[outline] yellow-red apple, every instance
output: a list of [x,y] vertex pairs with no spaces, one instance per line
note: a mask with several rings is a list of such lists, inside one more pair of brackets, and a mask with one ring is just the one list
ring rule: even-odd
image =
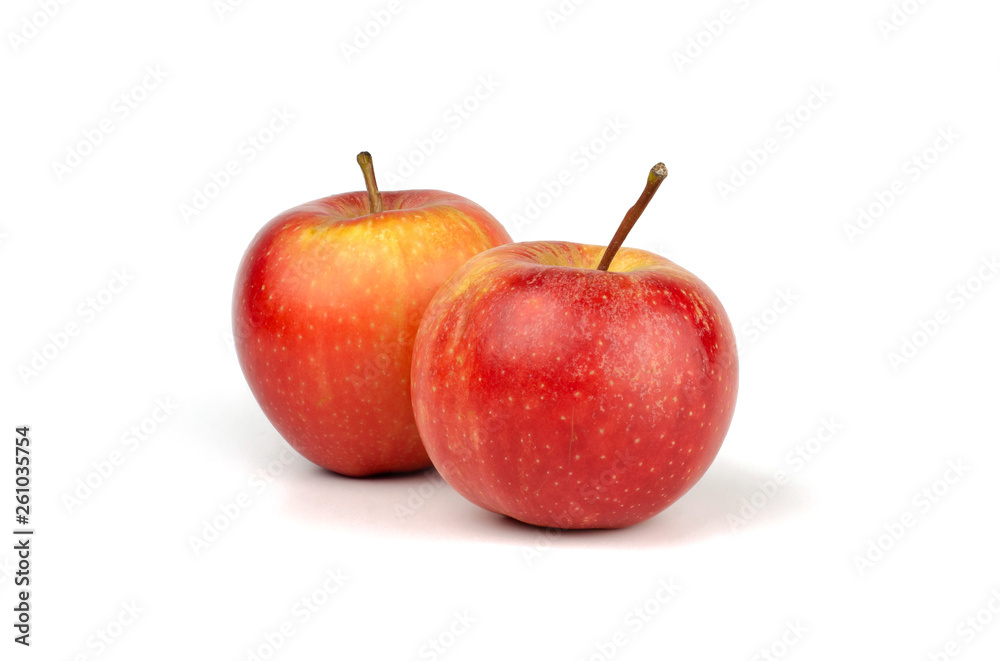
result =
[[509,235],[493,216],[468,199],[442,191],[418,190],[379,193],[367,152],[358,156],[369,190],[330,196],[286,211],[269,222],[253,239],[239,267],[233,301],[235,347],[249,387],[270,422],[293,448],[312,462],[341,474],[356,476],[417,470],[431,465],[416,429],[410,401],[410,370],[413,341],[422,313],[439,286],[463,263],[480,252],[510,241]]

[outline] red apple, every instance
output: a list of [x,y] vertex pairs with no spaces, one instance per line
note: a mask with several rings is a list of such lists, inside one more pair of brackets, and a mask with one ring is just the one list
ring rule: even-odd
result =
[[431,465],[416,429],[410,401],[410,369],[413,340],[423,311],[438,287],[465,261],[484,250],[510,241],[509,235],[493,216],[468,199],[442,191],[420,190],[379,193],[367,152],[358,156],[369,191],[340,194],[307,203],[274,217],[253,239],[239,267],[233,301],[235,348],[250,389],[270,422],[294,449],[319,466],[350,476],[417,470]]
[[719,450],[733,415],[737,391],[736,346],[732,327],[718,297],[697,277],[667,259],[645,251],[618,247],[667,172],[661,163],[652,170],[643,195],[627,216],[609,248],[560,242],[530,242],[497,247],[470,260],[438,291],[426,311],[415,342],[411,387],[418,429],[433,462],[449,484],[476,505],[530,524],[563,528],[619,528],[645,520],[679,499],[705,472]]

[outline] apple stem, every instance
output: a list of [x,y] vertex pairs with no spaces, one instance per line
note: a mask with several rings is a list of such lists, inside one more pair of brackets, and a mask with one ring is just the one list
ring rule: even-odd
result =
[[656,192],[658,188],[667,175],[667,169],[663,163],[658,163],[650,170],[644,190],[634,205],[629,209],[603,255],[603,256],[596,270],[607,271],[614,257],[623,244],[627,236]]
[[378,189],[375,176],[372,157],[369,152],[364,151],[358,154],[357,159],[363,173],[369,198],[370,213],[379,213],[383,211],[383,204],[382,197]]

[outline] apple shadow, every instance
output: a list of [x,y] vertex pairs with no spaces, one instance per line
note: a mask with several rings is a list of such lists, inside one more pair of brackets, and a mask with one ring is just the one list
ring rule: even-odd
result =
[[650,539],[678,543],[695,543],[718,536],[738,534],[779,524],[804,516],[809,509],[811,500],[806,486],[793,480],[765,493],[761,485],[774,480],[773,472],[719,457],[700,480],[679,500],[659,515],[642,524],[639,532]]
[[234,401],[219,402],[214,405],[203,405],[191,413],[191,428],[197,430],[197,434],[192,434],[188,441],[197,444],[199,454],[204,462],[218,462],[221,468],[251,472],[262,467],[287,450],[298,456],[271,425],[248,392],[247,397]]
[[687,545],[773,525],[802,515],[808,508],[807,493],[793,482],[784,485],[753,511],[744,508],[744,499],[760,505],[760,483],[772,478],[769,473],[719,458],[697,484],[676,503],[648,521],[627,528],[608,530],[557,530],[537,527],[481,508],[465,500],[447,484],[434,469],[414,473],[363,478],[346,477],[309,464],[295,467],[294,484],[289,483],[283,491],[286,516],[337,526],[365,528],[382,533],[451,540],[458,539],[533,548],[572,547],[640,549]]
[[677,502],[649,520],[627,528],[612,530],[562,530],[541,528],[485,510],[460,497],[433,468],[422,471],[360,478],[344,476],[314,465],[291,450],[251,400],[201,412],[202,448],[209,439],[212,459],[251,473],[279,456],[293,456],[269,488],[287,518],[334,529],[449,540],[459,539],[525,547],[575,547],[641,549],[688,545],[776,525],[803,515],[809,508],[809,494],[803,485],[792,480],[766,496],[760,485],[773,478],[773,472],[719,456],[699,482]]
[[[550,538],[552,546],[617,548],[658,548],[694,544],[751,530],[763,528],[802,516],[808,510],[809,496],[800,484],[788,483],[780,487],[761,504],[761,484],[774,478],[772,474],[720,457],[715,461],[702,479],[676,502],[659,514],[644,522],[623,529],[589,530],[567,530],[543,529],[506,517],[499,517],[493,524],[524,544],[535,543],[540,530]],[[746,508],[744,498],[752,509]]]

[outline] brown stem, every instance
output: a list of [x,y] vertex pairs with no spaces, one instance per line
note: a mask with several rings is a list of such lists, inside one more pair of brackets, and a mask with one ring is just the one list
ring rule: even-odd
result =
[[383,201],[376,182],[372,157],[369,152],[365,151],[358,154],[357,159],[363,173],[369,198],[370,213],[379,213],[383,211]]
[[628,234],[645,209],[660,185],[667,175],[667,169],[663,163],[657,163],[650,171],[645,188],[635,204],[629,209],[603,255],[597,269],[607,271],[614,257],[624,242]]

